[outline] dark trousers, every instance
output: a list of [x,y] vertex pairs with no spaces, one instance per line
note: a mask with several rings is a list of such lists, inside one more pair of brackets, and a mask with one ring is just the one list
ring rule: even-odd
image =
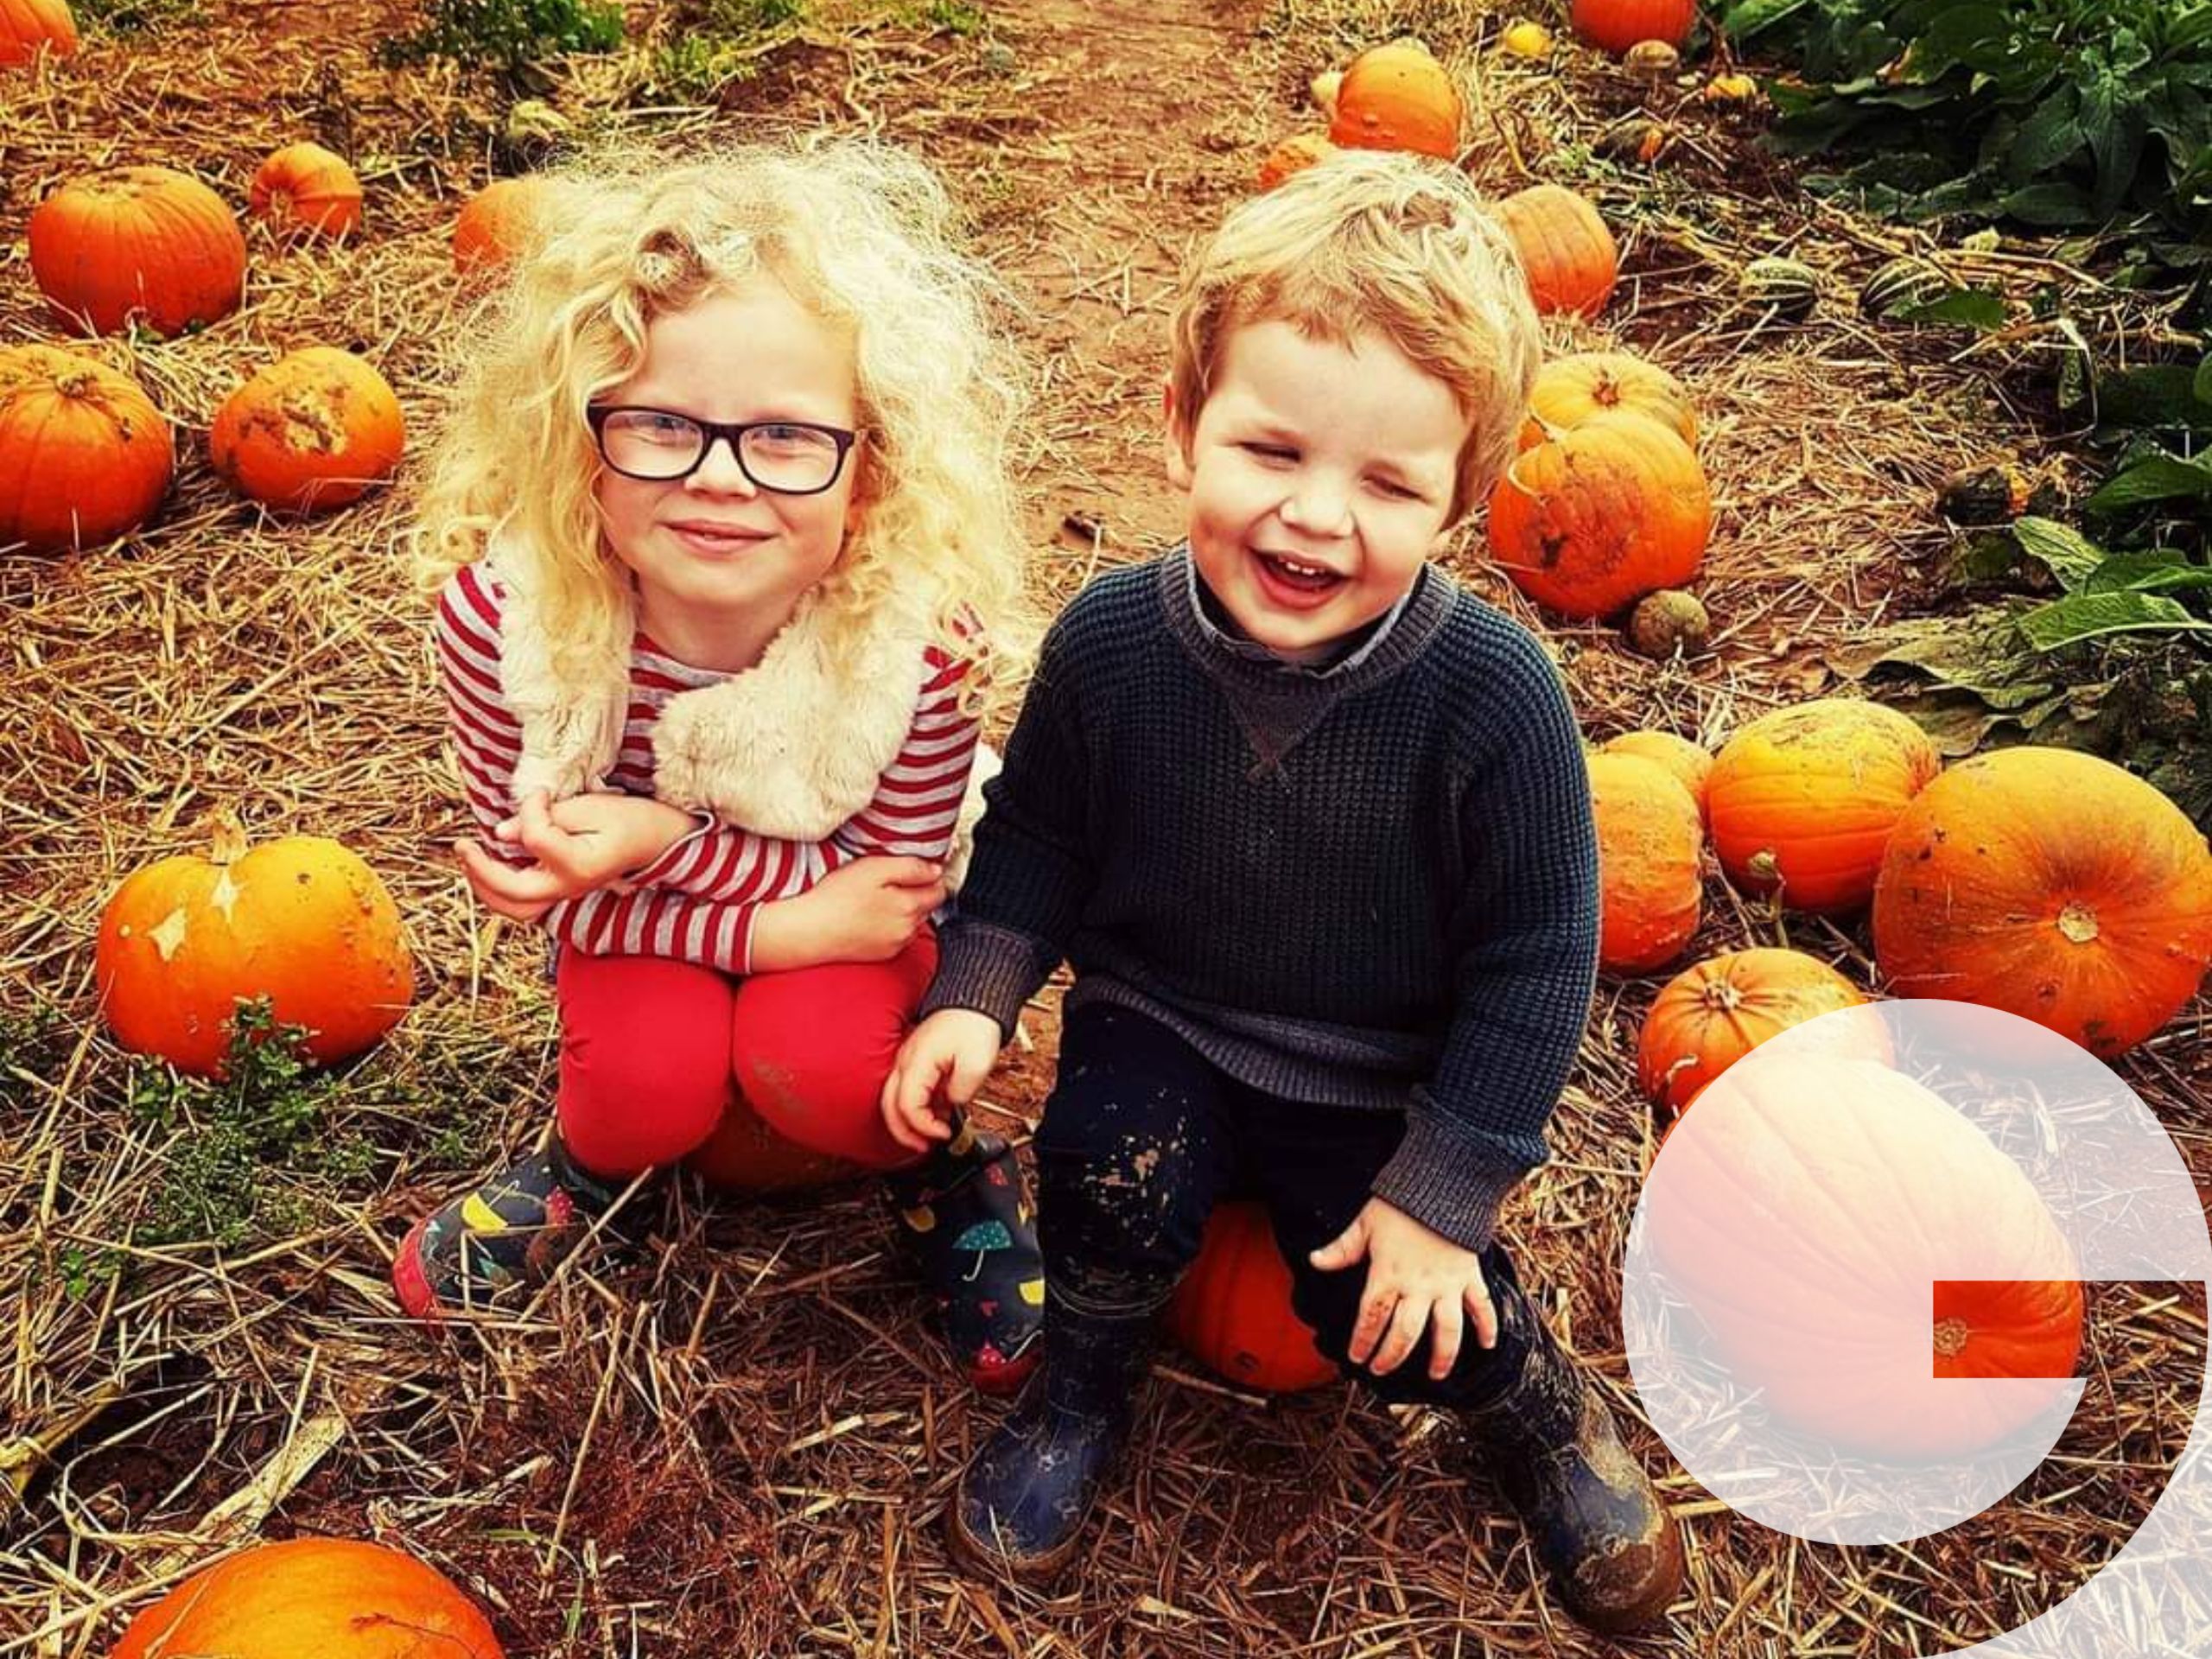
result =
[[1510,1261],[1494,1241],[1479,1258],[1500,1325],[1497,1347],[1480,1349],[1469,1320],[1458,1360],[1444,1380],[1428,1377],[1429,1336],[1392,1373],[1378,1378],[1346,1360],[1370,1262],[1326,1274],[1310,1264],[1309,1253],[1338,1236],[1370,1198],[1371,1183],[1395,1152],[1405,1127],[1398,1113],[1283,1101],[1234,1081],[1160,1021],[1122,1007],[1093,1003],[1070,1012],[1064,1023],[1058,1076],[1034,1142],[1039,1183],[1039,1230],[1051,1294],[1077,1314],[1135,1312],[1162,1304],[1198,1251],[1205,1220],[1223,1197],[1252,1196],[1263,1204],[1294,1279],[1294,1308],[1315,1332],[1321,1352],[1389,1400],[1462,1407],[1483,1403],[1517,1380],[1541,1331]]

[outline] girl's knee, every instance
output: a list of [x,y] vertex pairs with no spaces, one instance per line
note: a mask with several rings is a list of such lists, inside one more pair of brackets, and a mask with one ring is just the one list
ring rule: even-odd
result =
[[891,1167],[911,1159],[884,1128],[880,1110],[880,1091],[909,1024],[906,1009],[890,998],[836,994],[834,988],[807,982],[807,970],[750,980],[740,995],[729,1031],[728,1065],[746,1099],[772,1128],[800,1145],[874,1167]]

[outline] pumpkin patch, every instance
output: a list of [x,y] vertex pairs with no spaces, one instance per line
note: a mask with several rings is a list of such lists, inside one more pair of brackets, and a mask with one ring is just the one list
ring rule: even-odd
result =
[[1198,1255],[1181,1281],[1166,1314],[1167,1325],[1179,1344],[1224,1379],[1248,1388],[1274,1393],[1298,1393],[1326,1385],[1339,1373],[1316,1349],[1313,1334],[1291,1307],[1292,1279],[1263,1207],[1242,1200],[1218,1204],[1205,1224]]
[[342,237],[360,229],[363,194],[360,181],[343,158],[309,141],[288,145],[272,153],[255,173],[250,199],[252,214],[278,226],[330,237]]
[[90,173],[68,181],[47,197],[29,216],[28,236],[32,272],[58,321],[79,333],[116,333],[134,317],[163,335],[214,322],[235,310],[242,299],[247,262],[245,245],[235,216],[216,193],[194,177],[168,167],[141,164]]
[[1703,839],[1696,803],[1677,778],[1660,764],[1632,754],[1599,752],[1587,758],[1601,881],[1600,969],[1618,974],[1644,973],[1675,960],[1695,933],[1702,916],[1701,859]]
[[31,345],[0,347],[0,545],[18,543],[38,553],[96,546],[139,526],[157,509],[170,484],[174,450],[167,423],[138,384],[93,358],[57,348]]
[[1519,251],[1534,303],[1540,313],[1595,316],[1611,296],[1618,276],[1618,251],[1611,232],[1592,203],[1566,187],[1548,183],[1531,187],[1497,201],[1493,212]]
[[347,505],[393,471],[404,447],[404,422],[396,397],[380,373],[365,359],[334,347],[317,346],[292,353],[255,375],[229,397],[214,415],[209,449],[216,471],[239,493],[275,509],[302,512]]
[[[1824,962],[1796,950],[1776,947],[1754,947],[1716,955],[1683,971],[1660,990],[1641,1027],[1637,1051],[1638,1086],[1652,1103],[1679,1111],[1743,1055],[1783,1032],[1829,1013],[1864,1005],[1869,999],[1850,981]],[[1839,1058],[1857,1058],[1885,1062],[1891,1057],[1887,1029],[1875,1020],[1834,1023],[1821,1029]]]
[[0,69],[28,63],[42,53],[60,59],[74,55],[79,47],[79,32],[67,0],[0,0]]

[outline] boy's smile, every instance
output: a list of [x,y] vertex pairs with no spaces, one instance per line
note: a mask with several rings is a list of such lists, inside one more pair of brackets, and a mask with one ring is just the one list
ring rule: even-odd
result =
[[1247,636],[1290,661],[1312,658],[1385,613],[1409,588],[1449,525],[1459,458],[1471,425],[1446,383],[1421,369],[1385,334],[1362,329],[1346,345],[1308,335],[1287,321],[1271,319],[1236,327],[1224,341],[1212,388],[1192,427],[1168,399],[1168,474],[1189,495],[1188,536],[1200,576]]

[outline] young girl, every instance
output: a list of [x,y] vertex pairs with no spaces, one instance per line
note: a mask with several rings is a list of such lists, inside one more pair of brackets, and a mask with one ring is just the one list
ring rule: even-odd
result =
[[551,935],[562,1033],[556,1132],[550,1143],[418,1222],[399,1248],[393,1276],[403,1307],[422,1319],[538,1281],[632,1179],[701,1147],[728,1111],[749,1109],[800,1146],[881,1169],[955,1351],[979,1388],[1011,1389],[1029,1368],[1043,1296],[1039,1257],[1015,1157],[1001,1138],[966,1129],[920,1160],[886,1132],[875,1100],[936,961],[931,918],[957,876],[983,696],[1021,665],[1020,533],[1006,466],[1015,383],[984,327],[988,278],[950,245],[945,196],[919,164],[887,149],[847,143],[799,151],[747,148],[669,168],[566,175],[550,183],[539,246],[523,263],[466,385],[427,493],[422,542],[457,760],[480,835],[457,849],[479,900]]

